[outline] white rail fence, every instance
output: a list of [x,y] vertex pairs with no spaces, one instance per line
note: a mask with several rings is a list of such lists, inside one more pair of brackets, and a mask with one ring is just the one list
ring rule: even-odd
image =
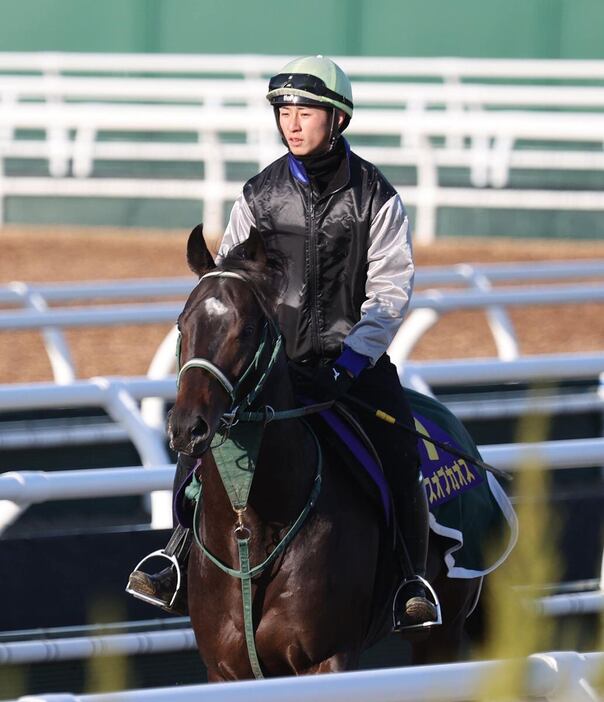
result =
[[[514,327],[504,307],[534,304],[565,304],[604,301],[604,286],[596,282],[565,285],[515,287],[507,289],[493,288],[493,283],[584,279],[604,279],[604,261],[570,261],[562,263],[519,263],[500,265],[460,265],[448,268],[425,268],[417,273],[417,286],[461,284],[469,289],[416,292],[411,303],[411,312],[389,351],[401,366],[424,333],[436,323],[443,314],[458,309],[484,308],[499,358],[506,361],[518,358],[519,350]],[[16,282],[0,287],[0,305],[18,304],[27,309],[0,312],[0,330],[40,328],[56,382],[64,384],[74,381],[75,373],[70,351],[61,329],[66,326],[77,327],[121,324],[174,322],[180,310],[179,303],[151,303],[132,305],[111,305],[61,308],[49,307],[52,303],[96,300],[124,300],[133,298],[186,296],[194,284],[190,278],[177,279],[38,285]],[[173,368],[173,333],[159,348],[149,371],[151,377],[162,377]]]
[[[174,468],[171,464],[143,469],[136,467],[98,470],[6,473],[0,476],[0,498],[24,505],[57,499],[74,499],[144,493],[149,490],[165,488],[171,484]],[[194,637],[189,628],[170,631],[155,631],[99,636],[0,643],[0,664],[17,664],[79,659],[100,655],[134,655],[190,649],[195,648]],[[481,446],[481,452],[485,459],[503,469],[512,471],[540,465],[553,469],[588,466],[598,462],[604,454],[604,438],[599,439],[546,442],[531,445]],[[604,594],[601,575],[599,590],[543,597],[535,601],[536,610],[543,615],[560,616],[571,614],[594,614],[604,610]],[[126,693],[129,697],[116,696],[114,700],[135,699],[139,693],[146,699],[154,699],[156,695],[163,695],[165,691],[155,690],[143,693],[133,691]],[[93,700],[94,696],[69,696],[37,696],[20,700],[47,699]],[[596,690],[585,686],[590,680],[595,682],[596,677],[580,677],[583,687],[589,694],[583,699],[598,700]],[[449,699],[432,690],[432,681],[423,692],[422,699]],[[381,672],[374,672],[376,679],[372,700],[381,700]],[[564,653],[563,656],[579,656],[576,661],[593,654],[578,654]],[[442,667],[430,671],[429,680],[434,681],[433,674],[438,676]],[[332,690],[329,699],[339,699]],[[207,688],[195,686],[195,693]],[[472,699],[469,695],[453,699]],[[571,691],[565,687],[564,695]]]
[[[421,317],[411,316],[402,326],[394,345],[392,355],[403,358],[408,357],[413,347],[424,332],[436,323],[441,314],[453,311],[486,308],[489,313],[488,319],[501,359],[509,360],[519,355],[512,324],[500,308],[510,306],[569,304],[604,301],[604,284],[538,287],[515,287],[508,289],[484,289],[457,291],[431,291],[414,293],[409,310],[426,310]],[[121,304],[97,306],[58,308],[48,308],[38,295],[36,303],[31,303],[33,297],[27,296],[27,302],[31,306],[24,310],[0,312],[0,330],[55,329],[65,327],[94,327],[98,326],[167,323],[174,323],[182,308],[182,302],[170,303]],[[48,353],[52,348],[54,355],[64,355],[63,364],[52,364],[58,380],[68,381],[73,372],[69,373],[63,369],[71,363],[65,352],[65,346],[54,333],[53,339],[47,336],[45,340]]]
[[[11,385],[0,388],[0,411],[49,407],[103,407],[114,422],[70,427],[45,425],[29,432],[15,431],[12,426],[0,433],[1,446],[52,445],[130,438],[146,466],[161,465],[170,461],[165,446],[165,403],[174,399],[175,330],[171,331],[157,350],[146,379],[97,379],[76,382],[69,350],[60,329],[65,326],[79,327],[106,324],[174,322],[183,303],[155,303],[69,308],[50,308],[47,303],[100,298],[117,299],[187,293],[193,283],[191,279],[33,286],[16,284],[0,289],[0,304],[28,304],[28,309],[0,312],[0,330],[42,328],[57,384]],[[432,386],[574,378],[604,378],[604,353],[519,357],[515,333],[504,307],[514,305],[604,301],[604,286],[597,283],[532,287],[492,288],[492,282],[601,277],[604,261],[557,264],[511,264],[507,266],[459,266],[452,269],[426,269],[418,274],[418,283],[428,285],[461,283],[471,289],[419,292],[413,297],[412,311],[389,350],[404,383],[430,394]],[[414,362],[407,359],[417,339],[445,313],[455,309],[485,308],[500,358],[468,361]],[[599,391],[574,396],[553,394],[532,398],[511,398],[497,402],[486,400],[457,403],[453,409],[464,419],[479,416],[507,416],[528,411],[562,411],[566,413],[601,409],[604,401],[602,382]],[[169,493],[152,493],[152,525],[165,526],[172,517]],[[20,513],[20,507],[6,503],[1,522],[6,525]]]
[[[572,378],[604,378],[604,354],[595,354],[519,357],[516,335],[504,307],[516,305],[604,301],[604,286],[597,283],[531,287],[493,288],[491,283],[602,277],[604,261],[557,264],[520,264],[481,266],[462,265],[451,269],[425,269],[418,274],[418,283],[426,285],[461,283],[471,289],[417,292],[412,300],[412,311],[389,351],[405,384],[430,394],[433,386]],[[48,303],[99,298],[118,299],[187,293],[193,284],[189,278],[176,280],[31,286],[18,283],[0,289],[0,304],[26,304],[28,309],[0,312],[0,330],[42,328],[56,381],[60,385],[8,386],[0,389],[0,409],[72,406],[96,406],[105,408],[115,424],[75,426],[68,431],[63,427],[41,426],[39,433],[0,434],[1,445],[30,445],[39,440],[43,445],[90,442],[102,437],[106,442],[130,437],[139,452],[143,465],[150,466],[169,462],[165,446],[165,401],[174,399],[174,367],[175,329],[171,331],[157,350],[148,372],[148,380],[136,379],[76,381],[70,354],[61,330],[65,326],[79,327],[118,324],[174,322],[183,303],[154,303],[87,307],[51,308]],[[417,363],[407,360],[414,345],[442,314],[454,309],[485,309],[500,359]],[[508,399],[502,402],[476,400],[471,403],[459,403],[453,408],[464,420],[488,412],[491,417],[522,413],[527,410],[576,412],[601,408],[604,398],[601,384],[599,391],[587,394]],[[152,499],[153,525],[158,526],[168,522],[171,512],[169,495],[154,493]],[[5,509],[4,524],[11,520],[20,510],[13,505]]]
[[[174,473],[174,464],[164,462],[142,468],[134,466],[119,468],[43,471],[19,471],[0,474],[0,532],[21,515],[30,505],[48,501],[122,496],[147,494],[152,491],[162,491],[171,489]],[[595,438],[501,445],[484,445],[479,448],[484,460],[497,468],[511,472],[541,469],[556,470],[588,467],[601,464],[604,454],[604,437]],[[601,610],[604,605],[604,597],[601,591],[591,593],[567,594],[544,599],[540,606],[543,613],[560,615],[573,612]],[[167,510],[155,526],[159,528],[168,528],[172,525],[170,492],[164,505]],[[0,645],[0,663],[2,660],[2,649]],[[601,566],[604,570],[604,552]],[[159,493],[163,501],[165,493]]]
[[[169,463],[143,468],[139,466],[97,469],[7,472],[0,474],[0,500],[7,500],[23,506],[56,500],[109,497],[142,494],[155,490],[171,488],[175,465]],[[495,445],[482,445],[480,450],[484,460],[502,470],[513,472],[521,470],[582,468],[598,464],[604,456],[604,438],[592,438],[530,443]]]
[[[0,665],[18,665],[84,659],[94,656],[105,656],[122,655],[127,656],[155,654],[186,650],[195,650],[196,644],[192,629],[179,627],[165,629],[89,636],[75,636],[56,638],[32,639],[0,643]],[[599,589],[593,591],[551,595],[523,601],[525,606],[532,609],[540,615],[554,617],[573,615],[597,615],[604,611],[604,590],[601,583]],[[126,627],[129,623],[119,623],[116,628]]]
[[196,645],[192,628],[117,634],[87,637],[67,637],[63,638],[0,643],[0,665],[16,665],[68,660],[86,659],[92,656],[133,655],[161,653],[195,649]]
[[[272,75],[293,57],[285,55],[228,54],[140,54],[57,52],[0,52],[0,74],[36,74],[49,77],[89,74],[96,76],[104,74],[115,74],[200,76],[205,74],[243,77],[250,79]],[[604,60],[534,59],[480,59],[453,57],[419,58],[409,57],[365,57],[337,56],[333,59],[341,65],[352,78],[369,77],[397,78],[411,80],[422,77],[453,84],[472,79],[502,79],[579,81],[600,84],[604,81]]]
[[[282,153],[270,108],[265,104],[266,77],[279,69],[287,57],[247,56],[104,56],[69,54],[0,54],[0,149],[0,168],[7,159],[42,159],[48,163],[49,177],[7,177],[0,179],[0,201],[11,195],[31,196],[177,198],[203,201],[206,226],[214,235],[223,229],[223,206],[236,196],[242,184],[228,179],[228,163],[248,163],[252,169],[261,168]],[[411,166],[417,170],[417,187],[403,187],[404,201],[417,206],[416,229],[420,241],[433,239],[439,206],[591,210],[604,210],[604,196],[596,189],[579,191],[575,188],[528,190],[508,188],[511,169],[549,171],[600,171],[604,165],[601,147],[604,119],[604,62],[387,59],[343,57],[339,60],[352,77],[357,111],[348,132],[363,156],[382,166]],[[93,178],[95,163],[106,161],[137,161],[204,162],[204,179]],[[469,168],[471,187],[453,188],[439,185],[439,167]],[[367,136],[389,138],[391,147],[366,144]],[[244,143],[225,143],[228,134],[245,137]],[[545,149],[519,142],[549,142]],[[562,81],[587,81],[592,85],[567,85]],[[554,86],[542,83],[554,79],[563,84]],[[33,128],[43,135],[25,133]],[[142,131],[154,136],[141,139]]]
[[[135,467],[96,470],[6,473],[0,476],[0,509],[4,525],[13,519],[28,505],[47,500],[137,494],[170,488],[174,469],[165,456],[162,432],[150,425],[138,403],[152,396],[166,402],[174,399],[174,377],[157,380],[142,378],[77,380],[68,385],[41,384],[0,387],[0,410],[51,407],[104,406],[116,422],[125,423],[125,434],[131,438],[147,468]],[[205,687],[196,686],[116,693],[102,696],[105,702],[141,699],[204,699],[204,694],[214,700],[325,699],[393,700],[410,699],[472,699],[481,695],[485,666],[503,667],[503,662],[433,667],[330,676],[319,682],[277,681]],[[560,378],[593,378],[604,372],[604,354],[519,358],[503,363],[498,359],[486,360],[406,363],[403,369],[409,378],[418,378],[426,385],[465,384]],[[190,631],[180,630],[58,640],[14,642],[0,645],[0,664],[70,659],[120,653],[124,655],[192,648],[194,640]],[[531,656],[525,694],[553,699],[599,699],[595,685],[602,655],[567,652]],[[486,461],[506,470],[517,470],[540,464],[553,469],[599,465],[604,457],[604,438],[525,444],[480,447]],[[537,610],[545,614],[594,613],[601,611],[604,603],[601,587],[597,591],[545,597],[537,601]],[[98,298],[99,290],[93,284],[86,286],[45,286],[37,293],[51,301],[69,300],[71,295]],[[25,696],[20,702],[44,701],[96,702],[100,696],[72,694]],[[463,267],[453,272],[432,272],[424,281],[434,285],[440,275],[449,277],[449,282],[474,280]],[[154,282],[132,283],[132,295],[158,294]],[[192,283],[188,280],[166,282],[170,294],[184,294]],[[490,280],[507,276],[522,276],[522,270],[490,270]],[[104,291],[107,298],[122,297],[126,293],[109,284]],[[531,269],[532,277],[555,275],[552,271]],[[450,687],[452,676],[461,675],[464,686]],[[15,302],[12,292],[3,291],[5,302]],[[600,407],[604,398],[597,396],[589,407]],[[586,275],[599,275],[600,268],[585,269]],[[361,679],[367,683],[359,697],[350,696],[358,693]],[[510,304],[504,294],[499,300]],[[434,304],[441,298],[431,295]],[[345,678],[351,677],[352,689]],[[346,683],[340,690],[340,678]]]
[[[64,497],[88,495],[87,490],[101,490],[130,489],[136,490],[146,484],[145,492],[170,487],[172,471],[164,468],[165,474],[158,473],[158,467],[169,463],[164,434],[163,402],[175,399],[174,377],[164,380],[151,380],[147,378],[114,379],[100,378],[64,385],[44,384],[0,386],[0,410],[38,409],[56,407],[104,407],[112,418],[122,426],[138,451],[146,470],[122,469],[115,476],[109,469],[98,471],[87,470],[79,475],[75,471],[62,472],[0,475],[0,531],[15,520],[30,503],[58,494]],[[502,363],[498,361],[436,363],[432,362],[409,364],[405,367],[413,378],[418,377],[422,384],[480,383],[494,378],[499,382],[522,379],[559,378],[593,378],[604,372],[604,353],[580,356],[535,357]],[[542,443],[541,444],[482,447],[485,460],[504,468],[543,464],[555,468],[600,464],[604,455],[604,438]],[[171,493],[162,491],[152,493],[152,525],[158,529],[171,526]],[[154,397],[154,404],[150,407],[137,402]],[[151,479],[167,480],[159,485],[143,482]]]
[[[140,700],[159,702],[211,700],[215,702],[297,702],[364,702],[415,702],[420,699],[448,702],[483,699],[492,681],[510,675],[510,663],[505,661],[484,661],[445,665],[398,668],[257,681],[135,690],[124,692],[83,695],[74,695],[67,693],[25,696],[14,702],[129,702]],[[601,672],[604,661],[604,654],[563,651],[534,654],[527,658],[522,689],[512,692],[520,698],[536,698],[569,702],[597,702],[600,698]]]

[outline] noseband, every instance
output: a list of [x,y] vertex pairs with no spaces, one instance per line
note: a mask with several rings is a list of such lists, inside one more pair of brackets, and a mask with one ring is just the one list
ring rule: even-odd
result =
[[248,283],[265,317],[265,323],[262,338],[254,357],[238,381],[232,383],[222,370],[206,358],[193,357],[180,368],[180,354],[181,338],[179,334],[176,353],[178,366],[177,387],[179,389],[182,375],[187,371],[193,368],[199,368],[208,373],[217,380],[229,396],[231,402],[230,413],[234,413],[233,406],[237,399],[237,393],[243,382],[253,370],[257,369],[267,344],[271,344],[271,352],[269,361],[256,385],[241,401],[241,406],[249,407],[261,390],[276,361],[282,345],[282,336],[271,316],[267,311],[264,303],[258,291],[249,279],[237,273],[229,271],[211,271],[200,278],[199,283],[208,278],[213,277],[232,278]]

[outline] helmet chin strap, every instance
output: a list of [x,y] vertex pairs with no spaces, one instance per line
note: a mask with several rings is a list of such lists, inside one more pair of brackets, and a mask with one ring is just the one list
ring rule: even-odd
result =
[[332,113],[330,130],[329,141],[329,146],[327,152],[331,151],[334,147],[339,135],[338,125],[336,123],[337,111],[335,107],[332,107]]

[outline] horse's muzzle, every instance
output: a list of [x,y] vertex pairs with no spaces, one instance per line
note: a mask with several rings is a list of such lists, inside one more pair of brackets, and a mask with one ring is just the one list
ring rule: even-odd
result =
[[213,433],[205,419],[199,415],[189,417],[185,421],[174,412],[171,415],[168,426],[168,434],[170,441],[170,446],[173,450],[184,453],[191,456],[200,456],[207,448],[210,442]]

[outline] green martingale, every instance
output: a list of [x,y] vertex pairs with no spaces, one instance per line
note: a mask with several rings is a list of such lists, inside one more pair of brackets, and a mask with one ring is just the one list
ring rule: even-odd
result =
[[[231,428],[231,434],[238,434],[237,440],[226,441],[222,446],[231,443],[231,449],[223,450],[222,455],[228,457],[225,463],[216,458],[216,448],[213,452],[221,478],[231,500],[234,511],[239,515],[245,508],[254,472],[256,457],[244,454],[245,448],[242,437],[244,432],[249,436],[248,432],[241,428],[247,426],[243,424]],[[320,492],[322,477],[322,453],[316,435],[311,432],[315,442],[317,456],[315,477],[311,491],[305,507],[275,548],[263,562],[251,568],[250,573],[251,577],[258,575],[282,552],[301,527],[317,499]],[[191,484],[185,489],[185,496],[195,503],[194,530],[195,540],[206,556],[222,570],[233,577],[242,578],[241,569],[230,568],[211,553],[200,538],[199,525],[203,503],[202,484],[194,474]],[[250,443],[252,450],[259,444],[260,439],[251,439]],[[263,428],[252,424],[252,428],[260,429],[260,436]],[[237,456],[236,462],[232,460],[232,456]],[[241,501],[245,494],[245,502]]]
[[255,470],[259,451],[265,425],[251,422],[240,422],[231,428],[226,439],[216,447],[211,449],[224,486],[233,508],[236,511],[245,509]]
[[302,526],[319,496],[322,478],[322,454],[317,436],[310,430],[315,441],[317,456],[316,461],[317,467],[312,489],[305,507],[277,545],[263,562],[252,567],[249,558],[249,541],[252,533],[243,523],[241,518],[247,503],[263,433],[264,425],[256,422],[241,422],[231,426],[224,442],[212,450],[219,473],[234,510],[238,516],[238,525],[235,530],[239,561],[239,569],[231,568],[211,553],[202,540],[199,528],[200,513],[202,508],[202,484],[194,474],[191,484],[185,489],[185,496],[196,504],[193,525],[194,538],[202,551],[214,564],[224,572],[239,579],[241,583],[242,601],[244,620],[244,632],[250,665],[254,675],[258,679],[264,678],[256,650],[252,613],[252,578],[263,572],[288,545]]

